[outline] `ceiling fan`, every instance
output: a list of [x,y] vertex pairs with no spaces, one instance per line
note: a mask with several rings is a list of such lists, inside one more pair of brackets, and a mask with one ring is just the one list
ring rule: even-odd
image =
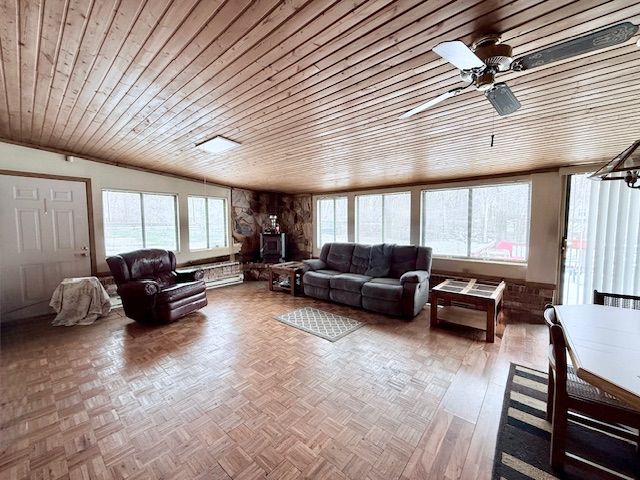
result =
[[510,70],[522,71],[616,45],[624,42],[637,33],[639,27],[629,22],[623,22],[586,35],[569,40],[525,55],[514,60],[512,56],[512,49],[509,45],[500,43],[500,35],[487,35],[474,42],[470,48],[462,42],[457,40],[440,43],[433,48],[434,52],[460,70],[460,78],[469,85],[452,89],[404,113],[399,119],[408,118],[460,93],[470,87],[483,92],[500,116],[510,115],[522,106],[506,83],[495,81],[496,74]]

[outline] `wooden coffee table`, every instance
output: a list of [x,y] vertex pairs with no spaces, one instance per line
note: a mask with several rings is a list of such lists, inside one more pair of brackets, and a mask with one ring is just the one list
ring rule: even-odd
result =
[[[502,304],[503,294],[506,285],[504,281],[496,285],[478,283],[475,278],[468,281],[460,281],[448,279],[431,289],[431,327],[436,327],[440,321],[468,326],[486,331],[486,342],[494,343],[495,337],[495,329],[499,310]],[[475,305],[482,308],[482,311],[458,306],[452,306],[451,302]],[[443,300],[444,307],[439,308],[437,300]]]
[[[300,291],[302,290],[302,279],[301,272],[304,266],[302,262],[289,261],[291,262],[287,262],[269,265],[269,289],[272,291],[285,291],[291,293],[294,297]],[[282,277],[288,278],[289,286],[287,287],[279,285]],[[300,284],[298,289],[296,289],[296,276],[300,273]]]

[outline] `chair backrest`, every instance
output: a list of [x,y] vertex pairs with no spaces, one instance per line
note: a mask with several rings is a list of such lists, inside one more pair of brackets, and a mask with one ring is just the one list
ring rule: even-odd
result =
[[640,310],[640,297],[631,295],[618,294],[601,292],[594,290],[593,302],[596,304],[624,308]]
[[555,392],[566,395],[567,371],[567,359],[566,340],[562,326],[558,323],[554,323],[549,328],[551,347],[549,353],[549,363],[554,372],[555,382]]
[[553,325],[558,323],[557,320],[555,309],[552,304],[546,304],[544,308],[543,316],[548,327],[550,327]]
[[175,256],[173,252],[161,249],[143,249],[112,256],[106,259],[117,286],[130,281],[146,279],[157,281],[162,286],[174,284],[176,276],[175,272],[176,264]]
[[555,309],[553,305],[547,304],[544,309],[543,316],[549,329],[549,341],[550,345],[549,354],[549,363],[554,372],[556,386],[556,390],[566,393],[567,369],[567,362],[566,341],[562,327],[559,323],[557,318]]

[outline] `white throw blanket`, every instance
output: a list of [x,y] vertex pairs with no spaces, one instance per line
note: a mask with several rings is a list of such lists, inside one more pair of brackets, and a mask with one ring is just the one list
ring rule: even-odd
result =
[[58,314],[51,324],[55,326],[89,325],[95,322],[98,317],[106,315],[110,312],[111,306],[108,294],[96,277],[83,277],[79,278],[65,278],[55,290],[50,301],[50,305]]

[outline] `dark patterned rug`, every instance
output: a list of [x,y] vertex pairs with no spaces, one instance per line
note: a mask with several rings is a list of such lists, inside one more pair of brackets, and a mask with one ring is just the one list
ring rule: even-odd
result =
[[[595,473],[579,470],[569,466],[563,474],[555,473],[549,464],[551,429],[551,425],[545,418],[548,375],[543,372],[512,364],[505,394],[494,459],[493,479],[562,479],[581,480],[589,478],[599,478]],[[589,463],[603,472],[602,478],[614,478],[633,479],[640,478],[640,459],[635,450],[638,432],[633,430],[599,422],[576,415],[570,414],[567,453]]]

